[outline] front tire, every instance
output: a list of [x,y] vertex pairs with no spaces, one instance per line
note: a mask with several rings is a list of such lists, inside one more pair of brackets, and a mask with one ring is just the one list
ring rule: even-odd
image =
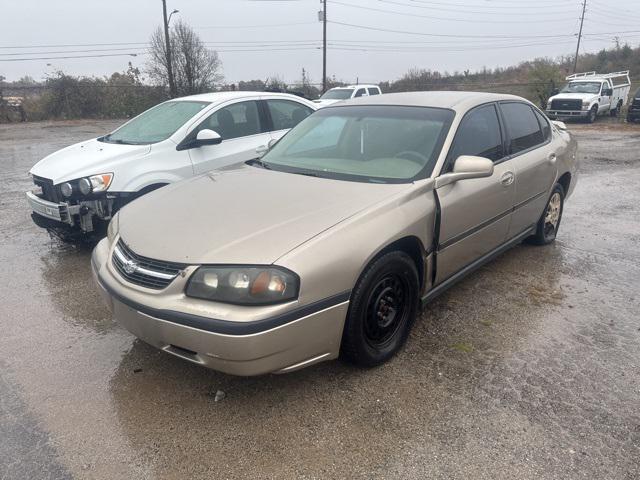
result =
[[597,117],[598,111],[598,107],[599,106],[595,105],[590,109],[588,116],[587,117],[587,122],[590,124],[594,123]]
[[364,367],[372,367],[386,362],[401,348],[408,336],[412,324],[417,314],[419,289],[418,269],[412,259],[405,252],[395,251],[383,255],[368,266],[358,282],[353,292],[342,339],[341,356],[348,361]]
[[535,234],[529,238],[530,243],[538,245],[547,245],[555,241],[561,220],[563,211],[565,194],[564,188],[557,182],[552,191],[544,211],[538,222]]

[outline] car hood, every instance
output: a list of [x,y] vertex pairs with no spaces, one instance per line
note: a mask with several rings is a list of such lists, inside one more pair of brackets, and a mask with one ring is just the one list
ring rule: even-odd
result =
[[590,99],[598,96],[597,94],[585,93],[560,93],[557,95],[553,96],[549,99],[550,101],[555,100],[579,99]]
[[52,180],[56,184],[90,175],[113,172],[123,162],[148,154],[151,149],[151,145],[126,145],[101,142],[96,139],[92,139],[72,145],[57,151],[41,160],[29,170],[31,174]]
[[343,100],[327,99],[318,99],[313,102],[317,104],[319,108],[328,106],[336,103],[341,101]]
[[213,172],[165,187],[142,197],[121,210],[119,217],[119,233],[124,242],[139,255],[155,259],[190,264],[270,264],[286,253],[313,237],[372,205],[409,189],[411,184],[376,184],[325,179],[268,170],[243,165],[232,170]]

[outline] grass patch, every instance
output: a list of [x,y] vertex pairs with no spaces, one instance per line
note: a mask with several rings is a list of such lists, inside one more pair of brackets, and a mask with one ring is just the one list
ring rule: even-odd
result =
[[465,342],[458,342],[451,345],[451,349],[452,348],[460,352],[467,353],[471,353],[475,350],[472,344]]

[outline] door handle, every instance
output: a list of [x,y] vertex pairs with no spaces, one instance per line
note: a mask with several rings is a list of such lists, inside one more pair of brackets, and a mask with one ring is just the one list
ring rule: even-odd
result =
[[555,153],[551,153],[548,158],[549,162],[549,163],[554,164],[556,162],[557,158],[556,154]]
[[255,153],[259,155],[260,156],[262,156],[267,153],[268,149],[269,148],[265,145],[260,145],[262,146],[257,147],[255,151]]
[[501,177],[500,181],[503,186],[507,186],[511,185],[514,181],[515,177],[512,171],[506,171]]

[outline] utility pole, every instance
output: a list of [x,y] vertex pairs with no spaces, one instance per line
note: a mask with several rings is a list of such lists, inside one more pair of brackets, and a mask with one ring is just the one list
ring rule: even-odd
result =
[[169,30],[169,24],[167,16],[166,0],[162,0],[163,6],[163,13],[165,41],[166,54],[167,68],[168,79],[169,83],[170,97],[173,98],[177,97],[177,92],[173,72],[171,54],[171,50]]
[[322,88],[323,94],[327,89],[327,40],[327,0],[321,0],[323,4],[322,20],[323,22],[323,75]]
[[574,60],[573,73],[576,73],[579,51],[581,39],[583,28],[583,24],[585,15],[587,0],[583,0],[582,7],[582,12],[579,32],[578,36],[576,52]]

